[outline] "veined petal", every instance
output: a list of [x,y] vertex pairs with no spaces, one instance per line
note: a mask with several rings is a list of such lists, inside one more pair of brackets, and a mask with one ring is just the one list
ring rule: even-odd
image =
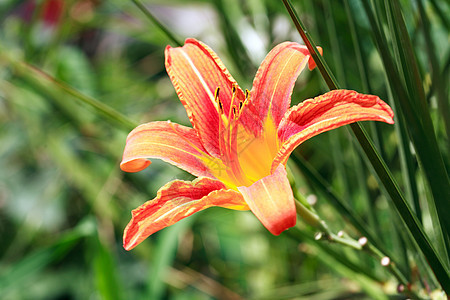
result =
[[262,63],[256,74],[254,81],[250,99],[248,104],[243,111],[242,122],[244,126],[252,128],[258,134],[264,129],[262,128],[270,110],[276,128],[290,105],[292,91],[296,80],[300,73],[308,63],[312,69],[315,65],[306,46],[303,46],[293,42],[285,42],[278,45],[270,51]]
[[295,225],[296,221],[296,212],[292,189],[287,178],[287,174],[284,165],[280,164],[275,170],[274,173],[259,180],[252,185],[248,187],[243,186],[238,188],[245,200],[251,210],[266,228],[274,235],[278,235],[283,231]]
[[202,177],[190,182],[176,180],[168,183],[159,190],[155,199],[148,201],[136,209],[132,211],[132,218],[126,227],[124,233],[123,242],[125,250],[130,250],[136,246],[153,233],[171,225],[197,212],[212,206],[218,206],[231,209],[240,210],[247,210],[248,206],[243,199],[242,195],[236,191],[227,189],[225,185],[219,181]]
[[[168,46],[166,49],[166,69],[179,97],[185,108],[193,126],[197,131],[204,146],[209,153],[216,157],[220,157],[219,138],[219,111],[223,110],[227,116],[230,109],[230,105],[232,97],[232,85],[236,86],[235,103],[239,104],[245,98],[244,94],[216,54],[206,45],[194,39],[187,39],[184,46],[175,48]],[[215,98],[215,92],[218,87],[220,88],[219,97],[221,103],[222,109],[220,109],[220,104]]]
[[130,172],[137,172],[143,170],[152,163],[147,158],[158,158],[170,163],[196,176],[204,176],[214,178],[210,171],[209,166],[219,164],[215,158],[209,156],[203,146],[195,130],[169,121],[160,121],[143,124],[137,127],[128,135],[122,161],[120,166],[123,171]]
[[393,124],[393,113],[391,108],[377,96],[361,94],[354,91],[346,90],[334,90],[313,99],[306,100],[289,110],[279,125],[278,134],[282,146],[272,164],[272,169],[276,168],[280,163],[285,164],[291,152],[304,141],[323,132],[354,122],[367,120],[380,121]]

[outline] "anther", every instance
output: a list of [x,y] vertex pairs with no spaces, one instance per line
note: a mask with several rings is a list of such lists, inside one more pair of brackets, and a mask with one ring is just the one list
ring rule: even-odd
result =
[[232,87],[232,94],[234,95],[236,93],[236,89],[237,89],[235,84],[233,84]]
[[219,96],[220,88],[221,87],[217,87],[214,94],[214,98],[217,102]]
[[245,91],[245,100],[247,100],[250,96],[250,92],[247,88]]

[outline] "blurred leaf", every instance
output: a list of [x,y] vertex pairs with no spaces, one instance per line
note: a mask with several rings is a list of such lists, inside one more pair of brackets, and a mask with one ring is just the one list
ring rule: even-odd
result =
[[35,251],[25,257],[19,262],[13,266],[9,266],[5,271],[1,272],[0,283],[0,290],[2,294],[6,294],[9,289],[24,285],[24,282],[33,276],[37,275],[43,269],[63,258],[79,241],[81,239],[92,235],[94,231],[94,223],[89,219],[84,220],[70,231],[59,238],[52,244]]

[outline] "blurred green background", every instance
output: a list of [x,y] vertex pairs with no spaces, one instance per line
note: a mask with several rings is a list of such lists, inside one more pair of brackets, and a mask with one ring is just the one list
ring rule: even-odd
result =
[[[131,210],[154,197],[161,186],[174,178],[191,180],[193,176],[156,159],[146,171],[127,175],[118,168],[126,137],[133,126],[101,112],[85,102],[93,99],[120,113],[136,124],[159,120],[169,120],[191,126],[164,69],[164,47],[175,44],[133,1],[59,0],[24,1],[2,0],[0,7],[0,299],[405,299],[397,290],[397,281],[377,261],[366,254],[314,239],[314,230],[302,223],[278,237],[272,236],[251,213],[214,208],[199,213],[153,235],[129,253],[122,248],[122,232],[131,217]],[[357,240],[360,235],[328,201],[330,190],[353,210],[379,239],[409,279],[426,298],[439,286],[424,259],[409,238],[403,236],[402,224],[346,126],[316,137],[301,145],[288,165],[295,179],[294,188],[312,202],[317,201],[316,208],[335,230],[344,230]],[[302,42],[281,1],[259,0],[150,1],[141,2],[178,40],[193,36],[213,47],[243,89],[250,89],[257,67],[273,46],[286,40]],[[392,93],[388,86],[384,68],[372,38],[372,31],[360,1],[309,0],[292,2],[316,43],[324,49],[324,57],[342,87],[376,95],[391,103]],[[448,171],[448,137],[445,124],[448,115],[449,29],[450,6],[446,0],[424,1],[440,83],[435,81],[425,48],[428,42],[423,34],[417,1],[400,1],[419,67],[438,143]],[[367,123],[366,128],[410,203],[423,224],[424,228],[448,266],[448,235],[440,238],[434,226],[433,211],[428,201],[431,193],[408,141],[402,141],[404,127]],[[318,71],[301,73],[292,97],[293,104],[326,92],[327,88]],[[328,184],[326,189],[305,173],[301,160]],[[408,169],[403,162],[405,146],[411,159]]]

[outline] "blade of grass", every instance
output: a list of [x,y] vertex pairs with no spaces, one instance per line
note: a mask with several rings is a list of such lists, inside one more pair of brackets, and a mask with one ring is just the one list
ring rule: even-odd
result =
[[[219,14],[220,21],[220,25],[225,38],[228,51],[231,55],[235,64],[238,69],[240,74],[248,74],[249,70],[252,70],[252,64],[251,66],[249,55],[243,43],[239,34],[238,29],[235,25],[236,21],[231,19],[228,12],[230,11],[229,6],[236,3],[228,3],[231,1],[218,0],[214,0],[213,2],[217,10],[218,11],[223,12]],[[236,13],[233,11],[229,13]]]
[[47,266],[60,260],[83,238],[92,235],[95,231],[95,226],[92,219],[87,218],[87,219],[80,221],[74,229],[58,238],[55,242],[48,246],[35,251],[23,258],[18,262],[0,274],[0,294],[3,296],[7,295],[8,289],[16,287],[19,285],[23,286],[27,279],[37,274]]
[[[379,240],[367,227],[365,223],[353,210],[349,205],[338,196],[336,194],[327,184],[325,179],[302,157],[295,152],[291,156],[292,159],[301,170],[304,175],[315,185],[317,189],[324,192],[329,202],[341,215],[349,220],[353,227],[357,229],[362,235],[366,237],[374,243],[378,248],[382,248]],[[384,248],[382,252],[385,252]]]
[[416,0],[422,24],[423,33],[425,41],[425,45],[428,57],[429,62],[431,67],[431,73],[433,85],[436,92],[436,96],[438,101],[438,105],[439,111],[442,115],[443,121],[444,122],[447,139],[447,144],[450,149],[450,139],[447,138],[450,134],[450,109],[448,99],[446,96],[443,79],[442,75],[440,73],[440,69],[439,65],[438,58],[435,51],[436,47],[435,46],[434,41],[431,36],[431,26],[429,22],[428,17],[425,11],[422,0]]
[[139,0],[132,0],[133,3],[144,13],[147,18],[165,34],[175,45],[180,47],[183,45],[167,27],[165,26],[155,17],[153,15]]
[[[443,178],[436,178],[436,181],[429,182],[440,196],[435,200],[444,203],[450,199],[450,186],[448,189],[448,177],[445,171],[440,153],[436,143],[430,143],[428,136],[433,135],[430,139],[435,139],[433,127],[431,130],[431,134],[427,135],[424,131],[424,127],[420,126],[420,122],[409,104],[409,98],[395,69],[394,68],[395,64],[390,54],[387,46],[387,42],[376,21],[368,1],[364,0],[362,3],[367,15],[375,37],[374,39],[380,52],[386,71],[391,86],[396,95],[393,99],[397,99],[407,121],[411,136],[414,144],[424,167],[424,172],[432,177],[439,176]],[[427,236],[423,233],[423,229],[416,222],[412,222],[408,227],[418,245],[423,252],[440,283],[448,293],[450,289],[449,273],[442,260],[430,242]],[[440,215],[449,215],[449,210],[444,205]],[[420,144],[417,140],[417,134],[426,140]],[[430,166],[436,164],[442,166],[433,171]],[[447,218],[444,224],[448,224],[450,220],[447,216]],[[436,182],[441,182],[442,186],[436,186]],[[431,157],[433,154],[439,153],[437,157]],[[424,116],[427,120],[430,117]]]
[[447,15],[442,11],[445,11],[441,8],[436,0],[430,0],[430,2],[435,12],[441,20],[442,23],[447,30],[449,30],[450,28],[450,22]]
[[302,228],[301,231],[297,226],[287,232],[291,236],[292,236],[297,240],[304,241],[307,245],[315,250],[317,258],[332,268],[346,278],[350,278],[360,283],[361,287],[374,299],[387,299],[384,294],[376,288],[373,281],[381,282],[380,278],[375,274],[372,273],[370,269],[367,269],[358,264],[356,264],[345,255],[338,251],[331,245],[323,242],[319,243],[314,239],[312,233],[307,231]]
[[87,248],[88,254],[93,254],[93,264],[92,264],[95,281],[99,295],[101,295],[101,299],[106,300],[118,300],[123,299],[121,282],[118,280],[117,271],[117,263],[114,258],[110,249],[104,245],[103,245],[98,236],[94,236],[91,247]]
[[338,36],[335,23],[332,12],[333,12],[332,4],[330,0],[323,0],[324,7],[324,11],[327,17],[325,21],[327,29],[331,47],[333,59],[334,64],[336,72],[336,76],[338,80],[342,85],[346,86],[346,78],[342,61],[343,61],[339,45]]
[[[416,217],[412,212],[393,178],[391,173],[369,139],[363,128],[358,124],[352,124],[351,128],[365,152],[375,171],[393,201],[398,212],[410,233],[410,237],[416,242],[428,261],[440,283],[446,292],[450,293],[450,284],[449,275],[440,257],[426,235]],[[338,87],[334,78],[320,55],[311,38],[298,17],[289,0],[282,0],[291,17],[296,27],[309,50],[321,73],[330,89],[337,89]],[[367,1],[364,1],[365,9],[370,9]],[[373,24],[375,20],[372,15],[368,20]],[[446,197],[441,200],[443,201],[450,198]],[[446,221],[450,222],[450,218]]]
[[18,77],[30,77],[38,81],[44,81],[58,87],[76,99],[88,105],[109,118],[126,130],[132,131],[138,124],[130,120],[124,115],[107,105],[94,98],[84,94],[62,81],[55,78],[36,67],[20,61],[17,61],[4,52],[4,50],[0,48],[0,59],[5,59],[14,69]]
[[179,236],[191,226],[197,215],[196,214],[179,222],[162,231],[159,236],[152,262],[152,270],[149,277],[147,294],[144,297],[144,299],[162,299],[165,291],[165,279],[169,270],[168,268],[172,265],[175,258]]
[[429,198],[428,205],[429,205],[434,228],[437,233],[438,242],[448,267],[449,265],[446,244],[446,237],[448,233],[446,228],[450,228],[450,212],[448,209],[448,199],[450,199],[450,183],[437,142],[426,99],[414,52],[409,37],[399,3],[396,1],[387,1],[387,5],[391,12],[391,17],[396,38],[395,40],[402,63],[401,68],[405,76],[406,92],[410,101],[408,102],[406,98],[404,103],[400,103],[402,108],[406,105],[411,105],[413,110],[417,112],[417,118],[412,118],[416,115],[405,115],[408,124],[414,122],[413,127],[419,127],[415,130],[411,130],[411,136],[424,172],[432,192],[434,200]]

